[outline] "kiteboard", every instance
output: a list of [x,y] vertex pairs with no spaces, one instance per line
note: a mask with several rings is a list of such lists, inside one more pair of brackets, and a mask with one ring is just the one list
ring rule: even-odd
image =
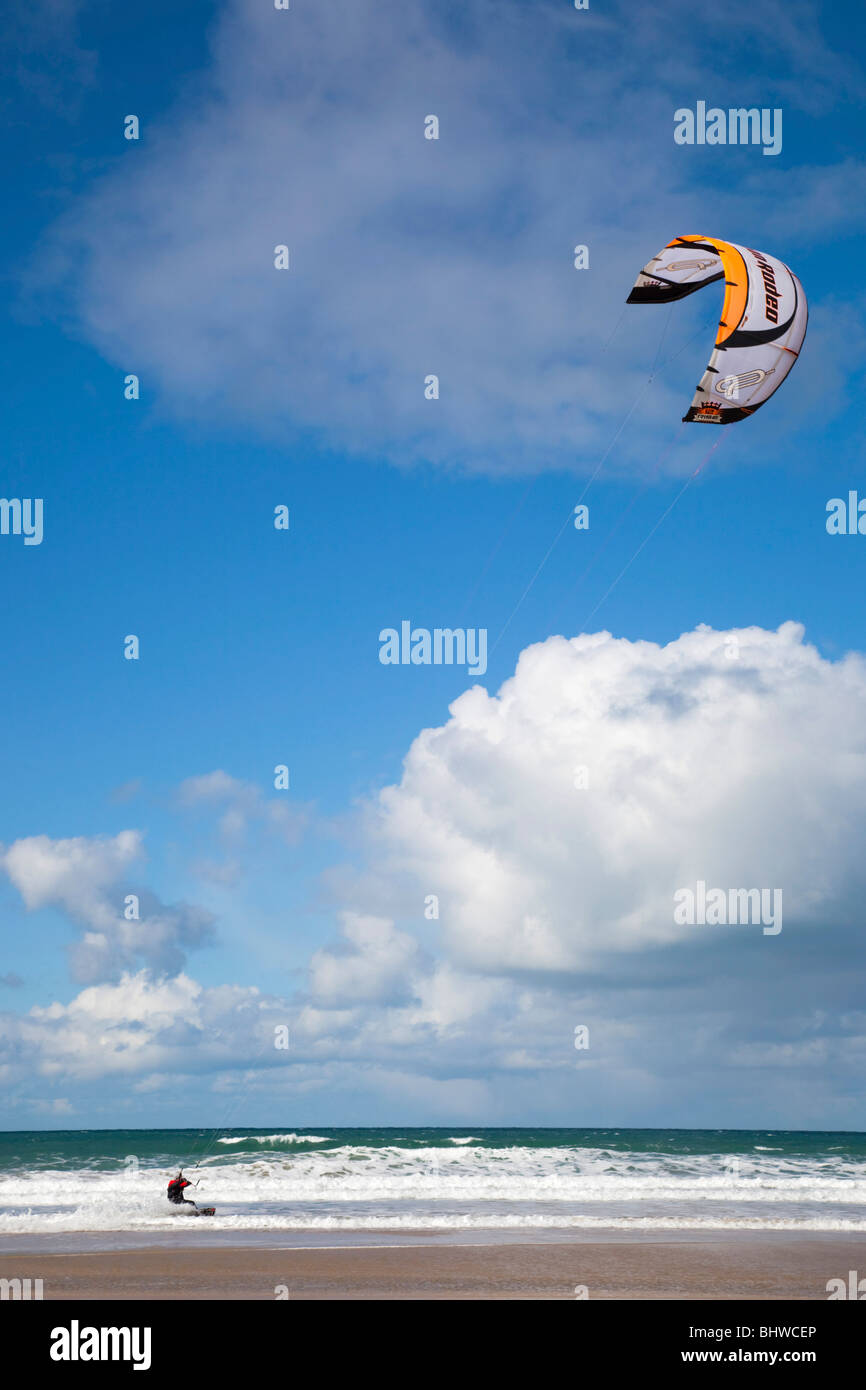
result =
[[215,1207],[210,1206],[208,1207],[201,1207],[197,1208],[197,1215],[206,1216],[211,1216],[215,1214]]

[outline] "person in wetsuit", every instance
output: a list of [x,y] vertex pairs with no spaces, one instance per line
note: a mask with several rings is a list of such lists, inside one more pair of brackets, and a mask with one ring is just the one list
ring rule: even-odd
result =
[[179,1170],[177,1177],[168,1183],[167,1194],[168,1200],[174,1204],[186,1204],[196,1206],[195,1202],[185,1198],[183,1194],[184,1189],[192,1185],[190,1182],[183,1177],[182,1170]]

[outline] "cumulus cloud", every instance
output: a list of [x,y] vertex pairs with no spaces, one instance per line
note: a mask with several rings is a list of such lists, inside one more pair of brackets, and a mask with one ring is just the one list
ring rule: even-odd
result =
[[[683,189],[697,168],[672,139],[672,113],[692,92],[743,105],[742,62],[769,33],[780,62],[778,91],[765,93],[766,104],[813,110],[844,94],[853,69],[828,50],[810,6],[732,0],[710,50],[685,1],[667,8],[664,26],[646,6],[622,5],[603,15],[554,3],[525,6],[474,0],[457,21],[432,7],[393,0],[334,0],[278,13],[252,0],[234,0],[218,18],[209,72],[189,84],[164,120],[147,119],[140,147],[90,189],[62,220],[39,263],[59,266],[75,325],[114,363],[134,361],[176,412],[211,420],[235,418],[273,435],[310,430],[326,444],[404,463],[422,458],[497,472],[575,464],[583,451],[601,448],[644,382],[663,326],[658,315],[637,313],[601,357],[634,276],[650,255],[678,232],[740,228],[748,242],[791,257],[833,213],[850,235],[864,166],[854,158],[821,171],[820,198],[811,196],[814,170],[768,181],[754,150],[730,150],[711,168],[700,165],[694,192]],[[641,405],[644,424],[679,419],[681,396],[659,377]],[[678,308],[684,338],[719,308],[710,300]],[[592,271],[578,274],[570,262],[576,241],[590,245]],[[814,357],[802,390],[821,392],[824,363]],[[424,140],[422,123],[431,112],[442,122],[439,141]],[[290,246],[291,271],[273,270],[274,247]],[[441,379],[439,400],[424,399],[423,379],[433,372]],[[681,359],[690,395],[694,369]],[[767,429],[763,413],[749,428]]]
[[[856,1125],[863,1118],[857,1088],[866,1035],[857,992],[863,871],[859,846],[866,820],[866,737],[858,714],[866,691],[866,663],[857,655],[829,662],[788,622],[777,631],[697,629],[664,646],[598,635],[550,639],[524,651],[514,675],[495,696],[475,687],[453,703],[447,724],[421,732],[409,750],[400,784],[385,789],[367,811],[366,870],[344,894],[376,911],[344,913],[340,940],[316,952],[292,1028],[297,1065],[327,1075],[330,1087],[376,1087],[378,1095],[396,1095],[408,1062],[447,1109],[463,1084],[484,1086],[483,1112],[491,1123],[516,1115],[560,1119],[570,1096],[590,1120],[716,1124],[723,1113],[743,1124]],[[768,939],[759,926],[683,926],[674,921],[674,893],[700,880],[723,887],[779,886],[784,894],[784,931]],[[590,1048],[577,1053],[573,1034],[578,1024],[589,1028]],[[438,899],[438,919],[423,915],[431,893]]]
[[[28,910],[57,905],[84,929],[81,938],[67,949],[73,978],[84,983],[117,978],[125,971],[143,962],[155,971],[176,973],[185,965],[186,949],[202,946],[213,939],[213,917],[203,909],[189,904],[163,905],[152,893],[130,887],[130,875],[144,856],[141,832],[128,829],[115,836],[53,840],[44,835],[19,839],[1,853],[0,864],[20,893]],[[138,917],[126,918],[126,897],[134,893],[138,900]]]
[[[367,809],[366,869],[344,893],[376,910],[375,918],[345,919],[341,943],[317,952],[294,1032],[303,1055],[324,1065],[404,1071],[408,1058],[430,1079],[484,1078],[488,1119],[524,1114],[560,1118],[571,1096],[590,1120],[714,1124],[723,1113],[743,1124],[856,1125],[862,1118],[857,1079],[866,1043],[857,982],[864,959],[861,926],[864,871],[860,846],[866,825],[866,734],[860,714],[866,694],[866,664],[858,654],[830,662],[804,640],[803,628],[791,621],[776,630],[699,628],[665,645],[614,638],[608,633],[549,639],[523,652],[514,675],[495,695],[474,687],[454,702],[445,725],[422,731],[408,751],[400,784],[386,788]],[[674,894],[700,880],[721,888],[779,887],[784,895],[784,930],[767,938],[760,925],[690,926],[674,921]],[[579,1024],[589,1029],[590,1047],[579,1054],[572,1035]],[[424,917],[432,894],[438,902],[438,919]]]
[[[561,1122],[567,1114],[585,1123],[719,1124],[855,1127],[863,1121],[860,1081],[866,1038],[859,984],[864,958],[861,924],[864,877],[860,848],[866,823],[866,738],[861,713],[866,695],[866,662],[857,654],[830,662],[805,641],[802,627],[788,622],[777,630],[700,628],[664,645],[615,638],[606,633],[551,639],[524,650],[514,674],[495,695],[474,687],[453,703],[447,723],[420,733],[407,753],[402,779],[366,807],[364,871],[340,883],[346,902],[335,941],[314,951],[302,988],[288,1001],[238,987],[206,988],[184,973],[169,979],[143,969],[81,991],[71,1002],[2,1016],[0,1068],[12,1084],[33,1068],[51,1084],[123,1076],[150,1094],[168,1076],[215,1074],[214,1086],[245,1096],[319,1098],[321,1121],[339,1122],[360,1106],[398,1105],[407,1122],[472,1112],[476,1122]],[[712,886],[782,888],[784,930],[767,938],[758,926],[687,926],[674,922],[674,893],[702,879]],[[198,804],[236,794],[221,774],[185,791]],[[49,894],[20,852],[11,861],[34,903]],[[52,893],[70,895],[69,880],[41,845]],[[101,846],[91,882],[132,848]],[[289,1025],[291,1050],[274,1058],[274,1025]],[[577,1026],[589,1029],[589,1049],[573,1046]],[[439,916],[424,914],[434,894]]]
[[83,990],[68,1003],[33,1008],[25,1016],[0,1015],[0,1069],[10,1083],[34,1074],[51,1079],[60,1075],[79,1081],[99,1077],[128,1076],[157,1071],[195,1074],[219,1068],[237,1068],[252,1064],[263,1067],[279,1059],[274,1044],[274,1025],[286,1023],[286,1006],[252,988],[225,986],[207,989],[183,973],[171,979],[155,979],[144,969],[134,974],[124,974],[118,982],[97,985]]
[[43,835],[18,840],[3,852],[2,865],[30,910],[52,903],[60,905],[74,916],[97,926],[110,924],[116,915],[105,896],[106,887],[117,882],[143,854],[142,837],[138,831],[121,831],[116,837],[75,838],[55,840]]
[[803,628],[787,622],[776,633],[754,628],[724,633],[702,627],[664,646],[613,638],[609,633],[546,640],[522,652],[515,674],[495,696],[476,686],[453,703],[447,725],[420,733],[408,754],[401,783],[382,792],[369,818],[373,890],[381,901],[402,881],[404,896],[439,895],[443,942],[456,964],[494,974],[554,973],[561,978],[591,968],[606,956],[695,941],[697,929],[673,921],[674,892],[702,880],[712,886],[780,888],[784,895],[784,930],[855,920],[866,877],[857,832],[866,826],[866,732],[858,712],[866,695],[866,665],[859,655],[831,663],[803,641]]
[[343,1000],[354,1002],[373,1000],[384,1003],[394,996],[403,994],[409,986],[412,968],[417,964],[420,952],[418,942],[407,933],[396,930],[393,923],[386,919],[348,912],[343,915],[343,941],[336,947],[315,952],[311,961],[311,986],[313,995],[325,1004],[338,1003]]

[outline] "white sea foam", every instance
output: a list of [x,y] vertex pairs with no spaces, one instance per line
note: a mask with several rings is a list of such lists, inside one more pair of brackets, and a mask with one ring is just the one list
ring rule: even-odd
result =
[[[624,1216],[534,1212],[526,1213],[494,1212],[428,1212],[414,1211],[379,1215],[238,1213],[220,1214],[206,1219],[208,1229],[243,1232],[263,1231],[278,1232],[328,1231],[339,1232],[506,1230],[645,1230],[850,1232],[866,1234],[866,1218],[802,1216],[753,1216],[710,1214]],[[8,1235],[122,1231],[155,1233],[176,1228],[179,1220],[190,1219],[174,1213],[148,1214],[139,1210],[122,1219],[117,1212],[99,1214],[92,1209],[85,1213],[28,1214],[17,1219],[5,1217],[0,1222],[0,1231]]]
[[218,1139],[217,1143],[229,1146],[247,1143],[256,1143],[262,1145],[320,1143],[329,1143],[328,1137],[290,1133],[288,1134],[275,1134],[263,1136],[256,1135],[235,1137],[223,1137]]
[[[866,1231],[866,1163],[838,1157],[799,1157],[766,1151],[737,1156],[618,1152],[578,1147],[489,1147],[469,1136],[453,1136],[447,1147],[345,1145],[307,1150],[292,1141],[330,1143],[319,1136],[248,1136],[262,1151],[246,1154],[233,1146],[199,1165],[195,1201],[218,1208],[212,1224],[225,1230],[316,1230],[610,1228],[815,1230]],[[170,1230],[191,1211],[172,1208],[165,1198],[166,1169],[156,1165],[136,1172],[29,1168],[0,1179],[0,1233]]]

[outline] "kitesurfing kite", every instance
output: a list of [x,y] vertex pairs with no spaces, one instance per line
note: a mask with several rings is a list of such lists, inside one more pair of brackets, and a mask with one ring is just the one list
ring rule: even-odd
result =
[[800,281],[786,265],[772,256],[712,237],[688,235],[675,238],[643,268],[626,302],[660,304],[678,300],[715,281],[725,279],[725,298],[714,350],[684,421],[727,424],[749,417],[774,394],[794,365],[805,337],[809,309]]

